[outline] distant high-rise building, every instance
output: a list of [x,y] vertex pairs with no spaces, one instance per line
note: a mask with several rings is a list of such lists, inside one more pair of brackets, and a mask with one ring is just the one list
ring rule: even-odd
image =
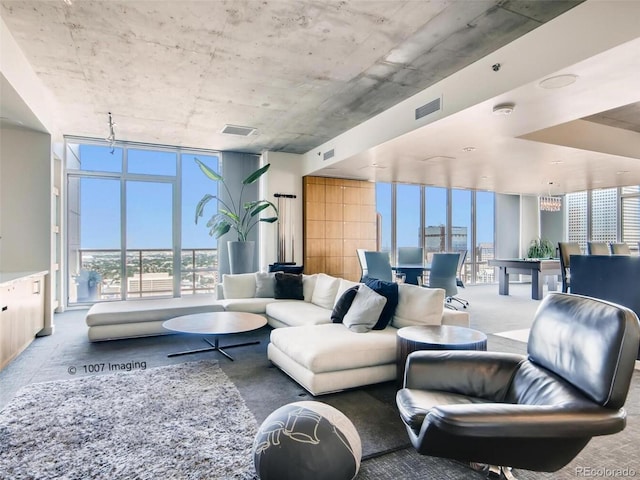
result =
[[[448,251],[446,239],[446,226],[442,225],[437,226],[427,226],[425,229],[425,247],[427,252],[443,252]],[[452,226],[451,231],[452,236],[451,243],[451,251],[458,252],[456,251],[468,250],[468,227],[464,226]]]
[[[580,192],[567,194],[566,199],[568,218],[568,242],[578,242],[585,251],[587,241],[606,242],[617,242],[618,198],[617,188],[608,189],[594,190],[590,192]],[[588,232],[588,214],[591,218],[591,233]],[[589,211],[589,195],[591,195],[590,212]]]

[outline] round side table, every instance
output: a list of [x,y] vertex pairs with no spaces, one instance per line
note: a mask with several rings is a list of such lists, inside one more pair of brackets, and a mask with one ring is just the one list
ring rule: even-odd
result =
[[439,326],[413,326],[400,328],[397,333],[397,380],[400,389],[402,387],[407,356],[414,351],[423,350],[478,350],[487,351],[487,336],[482,332],[465,327],[444,325]]

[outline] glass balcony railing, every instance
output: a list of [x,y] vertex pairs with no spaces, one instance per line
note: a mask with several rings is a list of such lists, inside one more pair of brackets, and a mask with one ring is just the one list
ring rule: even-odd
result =
[[179,280],[175,279],[173,251],[169,249],[128,249],[125,256],[124,281],[122,279],[123,272],[121,251],[117,249],[77,249],[79,270],[71,275],[69,303],[90,303],[102,301],[149,297],[173,296],[176,280],[181,295],[190,295],[198,293],[214,293],[218,280],[218,264],[217,249],[182,249],[179,260],[180,266]]

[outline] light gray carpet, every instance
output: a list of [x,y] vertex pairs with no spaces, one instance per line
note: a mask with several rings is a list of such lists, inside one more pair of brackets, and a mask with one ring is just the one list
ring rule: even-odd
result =
[[135,479],[196,479],[256,479],[251,450],[258,425],[236,388],[214,361],[199,361],[126,373],[92,376],[71,380],[32,384],[22,388],[11,402],[0,413],[0,477],[14,480],[25,479]]

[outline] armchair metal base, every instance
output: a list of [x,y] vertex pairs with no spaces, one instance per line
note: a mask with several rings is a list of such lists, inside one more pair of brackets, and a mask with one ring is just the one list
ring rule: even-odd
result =
[[454,297],[456,296],[452,297],[451,296],[451,301],[455,301],[459,303],[464,307],[462,308],[466,308],[469,306],[469,302],[465,299],[458,297]]
[[482,473],[486,473],[486,477],[490,479],[503,480],[517,480],[515,476],[513,475],[511,467],[507,467],[491,465],[479,463],[472,462],[468,465],[474,470]]

